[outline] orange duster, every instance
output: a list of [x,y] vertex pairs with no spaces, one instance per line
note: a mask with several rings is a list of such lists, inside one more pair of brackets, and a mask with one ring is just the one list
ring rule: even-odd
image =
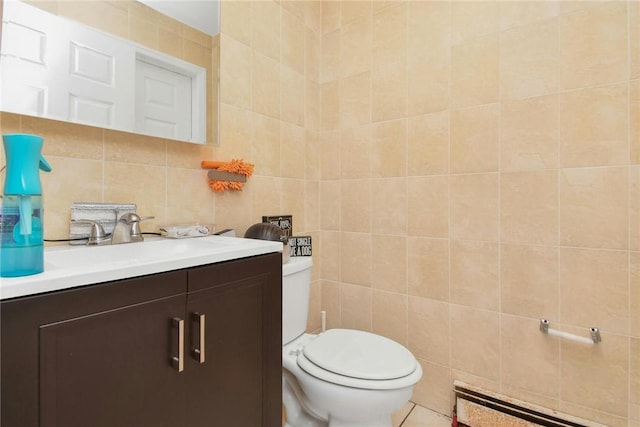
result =
[[[241,159],[233,159],[229,162],[213,161],[201,161],[201,167],[205,169],[215,169],[222,172],[228,172],[248,177],[253,174],[254,165],[250,163],[246,163]],[[222,192],[226,190],[235,191],[241,191],[243,186],[243,182],[246,178],[241,181],[217,180],[209,179],[208,182],[209,187],[215,192]]]

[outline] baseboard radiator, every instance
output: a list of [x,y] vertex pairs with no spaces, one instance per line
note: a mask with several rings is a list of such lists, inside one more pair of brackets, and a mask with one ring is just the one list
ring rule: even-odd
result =
[[455,407],[457,426],[480,427],[593,427],[607,427],[601,424],[585,420],[566,414],[515,399],[470,385],[460,381],[454,381],[454,387],[456,402]]

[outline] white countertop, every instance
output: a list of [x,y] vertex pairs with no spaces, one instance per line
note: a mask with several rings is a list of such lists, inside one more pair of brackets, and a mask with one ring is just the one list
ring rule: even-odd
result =
[[186,239],[148,239],[143,242],[93,247],[79,246],[60,246],[45,248],[44,257],[45,269],[43,273],[15,278],[0,278],[0,300],[66,289],[74,287],[169,271],[281,251],[283,247],[282,243],[262,240],[217,236],[209,236]]

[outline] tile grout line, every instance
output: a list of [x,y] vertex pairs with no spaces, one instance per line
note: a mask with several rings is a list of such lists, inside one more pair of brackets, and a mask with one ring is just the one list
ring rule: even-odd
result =
[[627,256],[627,331],[629,339],[627,341],[627,370],[630,380],[627,381],[627,400],[626,404],[627,416],[627,424],[631,426],[631,404],[633,391],[632,386],[632,381],[633,377],[632,372],[633,368],[632,359],[632,297],[631,299],[632,291],[632,246],[631,242],[632,236],[632,217],[631,213],[632,197],[631,199],[633,181],[632,176],[631,142],[632,136],[631,111],[632,109],[631,100],[631,77],[632,73],[631,66],[632,61],[631,48],[631,35],[632,31],[631,18],[631,0],[629,0],[626,6],[627,28],[627,71],[626,75],[627,89],[627,152]]
[[409,411],[406,415],[402,420],[399,426],[397,427],[402,427],[408,419],[411,414],[414,410],[416,406],[416,404],[412,402],[413,404],[413,405]]

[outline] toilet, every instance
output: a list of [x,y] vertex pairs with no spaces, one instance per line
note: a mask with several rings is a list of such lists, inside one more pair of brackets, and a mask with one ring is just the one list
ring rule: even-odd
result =
[[412,395],[413,387],[422,377],[422,369],[411,352],[397,342],[373,333],[348,329],[331,329],[317,335],[305,333],[307,321],[311,279],[312,257],[292,257],[283,267],[282,299],[283,323],[283,376],[283,402],[286,412],[286,427],[391,427],[391,414],[403,407]]

